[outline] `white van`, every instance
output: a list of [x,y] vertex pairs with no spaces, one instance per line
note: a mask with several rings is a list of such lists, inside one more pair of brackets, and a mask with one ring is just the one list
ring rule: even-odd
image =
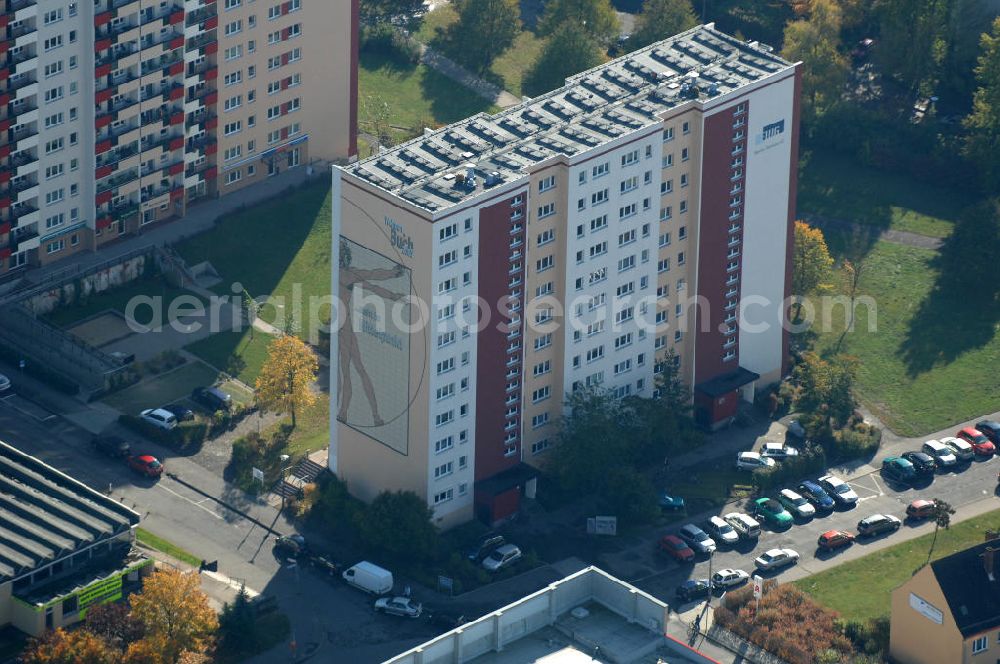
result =
[[392,572],[366,561],[362,561],[349,568],[342,573],[342,577],[348,584],[374,595],[384,595],[392,590],[394,584]]
[[724,520],[731,525],[738,534],[741,539],[755,539],[759,537],[760,531],[760,525],[758,521],[744,513],[736,512],[724,515]]

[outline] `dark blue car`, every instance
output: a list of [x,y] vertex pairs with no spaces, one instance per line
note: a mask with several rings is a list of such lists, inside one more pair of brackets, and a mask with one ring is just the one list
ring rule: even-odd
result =
[[804,497],[814,505],[818,510],[832,510],[835,505],[833,498],[818,484],[808,480],[801,483],[798,488],[798,493]]

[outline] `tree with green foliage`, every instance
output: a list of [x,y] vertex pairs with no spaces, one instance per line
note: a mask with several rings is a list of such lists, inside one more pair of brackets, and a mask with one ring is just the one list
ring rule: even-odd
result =
[[684,31],[698,24],[698,20],[689,0],[646,0],[641,13],[636,19],[636,29],[628,40],[629,50],[638,49]]
[[855,409],[856,403],[851,389],[856,374],[857,362],[854,358],[839,356],[826,360],[814,352],[810,351],[804,353],[792,373],[797,386],[796,408],[810,415],[804,419],[807,429],[813,428],[810,437],[821,437],[814,434],[818,431],[827,430],[846,424]]
[[455,4],[459,19],[448,28],[447,37],[451,52],[463,64],[471,68],[480,75],[486,72],[495,60],[512,46],[521,29],[519,4],[517,0],[459,0]]
[[785,28],[783,56],[790,61],[802,61],[804,65],[802,72],[802,88],[806,117],[811,118],[821,114],[827,108],[838,101],[844,89],[848,73],[847,60],[841,52],[841,10],[834,0],[812,0],[809,5],[809,15],[807,19],[789,22]]
[[895,77],[912,91],[926,97],[933,95],[943,71],[943,67],[949,51],[952,27],[951,18],[955,0],[876,0],[876,20],[880,28],[880,35],[875,47],[875,55],[884,72]]
[[563,85],[567,77],[600,64],[603,60],[601,49],[591,34],[575,22],[566,22],[557,28],[545,45],[539,57],[529,72],[525,75],[524,87],[529,95],[538,95]]
[[618,37],[620,28],[616,13],[609,0],[549,0],[545,4],[545,9],[538,23],[537,30],[541,36],[555,36],[565,24],[570,23],[582,29],[594,39],[597,43],[606,47]]
[[951,516],[956,513],[955,509],[948,503],[943,500],[935,498],[933,501],[934,506],[931,513],[931,518],[934,522],[935,528],[928,554],[927,563],[931,562],[939,531],[942,527],[947,531],[950,527]]
[[637,455],[641,463],[656,461],[673,454],[695,448],[703,442],[703,434],[696,426],[692,414],[692,407],[689,388],[681,378],[677,354],[671,349],[658,359],[654,396],[647,398],[632,397],[627,403],[637,413],[634,422],[637,429],[636,439],[639,443]]
[[965,120],[965,125],[968,130],[966,149],[968,156],[978,165],[985,187],[991,191],[1000,191],[1000,16],[993,21],[991,31],[981,35],[981,51],[975,71],[977,88],[974,94],[972,110]]
[[437,531],[432,522],[433,514],[424,500],[411,491],[382,491],[367,508],[356,513],[356,528],[367,545],[383,553],[389,558],[395,560],[406,560],[411,563],[429,560],[436,552],[439,541]]
[[220,645],[227,653],[232,654],[255,652],[258,640],[255,630],[256,618],[255,611],[250,602],[250,598],[244,586],[241,585],[240,590],[232,602],[227,602],[219,616],[219,625],[218,634]]
[[608,470],[602,497],[603,506],[623,524],[640,524],[652,521],[660,512],[657,493],[649,477],[635,468],[627,466],[618,466]]
[[360,5],[360,18],[363,23],[371,25],[387,21],[397,17],[409,17],[421,10],[424,0],[364,0]]

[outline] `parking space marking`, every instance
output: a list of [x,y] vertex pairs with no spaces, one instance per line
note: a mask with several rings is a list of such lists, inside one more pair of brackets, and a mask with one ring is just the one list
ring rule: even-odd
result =
[[213,510],[209,509],[195,501],[190,499],[167,487],[160,483],[159,482],[156,486],[161,489],[168,492],[181,499],[184,500],[208,513],[217,519],[224,520],[224,518]]
[[[31,401],[15,393],[2,398],[4,404],[16,410],[24,415],[28,416],[39,422],[47,422],[57,417],[54,414]],[[17,400],[23,400],[32,406],[46,414],[41,416],[23,407],[19,406]]]

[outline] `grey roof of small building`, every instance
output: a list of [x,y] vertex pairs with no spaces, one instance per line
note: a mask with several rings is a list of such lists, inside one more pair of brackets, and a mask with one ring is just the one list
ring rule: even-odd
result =
[[[773,53],[770,47],[754,42],[746,43],[715,29],[713,24],[699,26],[571,77],[564,86],[493,115],[481,113],[433,131],[343,168],[346,172],[432,213],[451,207],[503,183],[518,179],[534,164],[559,154],[569,156],[601,146],[626,134],[659,123],[658,114],[691,100],[708,101],[795,66]],[[473,183],[462,181],[469,163],[476,175]]]
[[[963,638],[1000,627],[1000,540],[993,540],[972,547],[933,562],[931,568],[946,599],[953,618]],[[987,555],[987,549],[996,549],[992,559]]]
[[139,523],[140,515],[116,501],[103,495],[39,460],[0,441],[0,582],[17,577],[67,556],[81,548],[116,536]]

